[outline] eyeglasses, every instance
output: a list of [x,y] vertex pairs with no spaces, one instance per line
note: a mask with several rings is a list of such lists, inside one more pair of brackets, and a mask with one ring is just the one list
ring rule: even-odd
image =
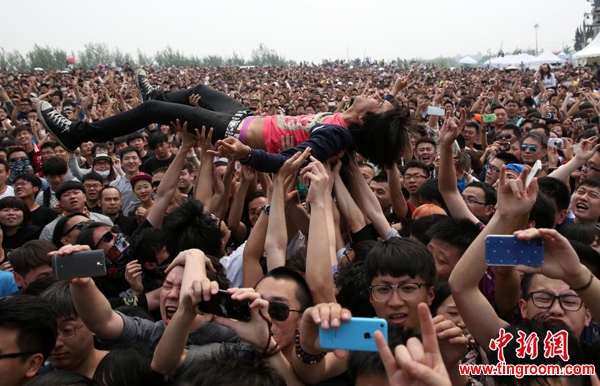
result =
[[17,182],[13,184],[13,187],[22,187],[27,185],[28,184],[32,184],[31,182],[27,181],[19,181],[21,182]]
[[500,168],[497,167],[492,165],[489,165],[487,169],[489,171],[492,173],[500,173]]
[[84,184],[84,188],[87,189],[99,189],[103,186],[100,184]]
[[496,137],[497,140],[504,140],[513,138],[513,135],[509,134],[501,134]]
[[600,169],[592,166],[588,163],[587,163],[583,165],[582,168],[586,168],[585,169],[593,171],[598,172],[600,173]]
[[482,205],[486,205],[486,203],[484,202],[480,202],[474,199],[468,198],[463,197],[463,201],[469,205],[473,205],[475,204]]
[[539,308],[545,309],[549,309],[553,306],[554,302],[558,299],[560,306],[566,311],[577,311],[582,308],[583,302],[579,296],[566,294],[558,296],[546,291],[536,291],[528,294],[526,299],[531,299],[534,305]]
[[269,315],[275,320],[280,321],[284,321],[288,319],[290,312],[298,312],[302,314],[303,310],[298,310],[290,309],[290,307],[284,303],[274,302],[269,302],[268,311]]
[[405,176],[404,174],[404,179],[407,180],[417,180],[422,178],[426,179],[429,177],[427,176],[426,176],[418,174],[406,174]]
[[114,236],[114,234],[119,234],[120,232],[120,228],[116,226],[112,226],[110,230],[103,234],[96,244],[94,246],[92,249],[97,249],[102,242],[108,243],[109,242],[113,240]]
[[30,351],[31,352],[23,352],[4,354],[0,354],[0,359],[18,358],[35,354],[39,353],[38,352],[34,352]]
[[418,290],[425,284],[423,283],[403,283],[405,284],[389,285],[377,285],[369,287],[374,300],[380,302],[385,302],[389,300],[392,296],[394,290],[396,290],[401,298],[405,300],[410,300],[414,299],[417,295]]
[[524,151],[529,150],[531,152],[537,152],[538,146],[536,145],[527,145],[523,144],[522,146],[521,144],[521,150]]
[[66,236],[74,230],[77,229],[77,230],[81,230],[87,226],[94,221],[89,220],[91,221],[83,222],[79,222],[70,227],[63,235],[63,237]]
[[74,337],[79,330],[83,327],[83,324],[78,327],[73,328],[69,329],[59,329],[58,332],[58,337],[65,339],[68,339]]

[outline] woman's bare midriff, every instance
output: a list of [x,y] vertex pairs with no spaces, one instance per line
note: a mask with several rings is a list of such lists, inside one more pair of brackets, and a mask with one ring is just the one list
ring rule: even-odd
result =
[[[266,150],[263,134],[263,126],[265,118],[259,117],[254,117],[251,122],[247,130],[245,139],[244,143],[252,148]],[[243,121],[242,123],[239,127],[243,126]]]

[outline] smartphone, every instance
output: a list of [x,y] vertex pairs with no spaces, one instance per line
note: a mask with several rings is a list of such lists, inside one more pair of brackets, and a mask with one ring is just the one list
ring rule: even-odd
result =
[[511,235],[487,235],[485,241],[486,245],[485,256],[487,264],[491,266],[513,266],[517,265],[538,266],[543,265],[544,259],[544,243],[542,238],[537,238],[530,240],[520,240]]
[[482,118],[483,123],[494,123],[497,119],[497,118],[496,114],[484,114],[483,113]]
[[444,108],[437,107],[433,106],[429,106],[428,109],[427,113],[428,115],[437,116],[445,116],[446,113]]
[[93,277],[106,276],[107,273],[106,268],[104,250],[94,250],[79,252],[69,255],[61,255],[53,254],[52,261],[53,276],[58,280],[67,280],[75,278]]
[[387,343],[388,337],[387,333],[388,329],[386,320],[381,318],[365,318],[353,317],[350,321],[341,323],[340,327],[336,328],[331,328],[324,330],[319,326],[319,343],[322,348],[327,349],[342,349],[356,351],[365,351],[378,352],[374,339],[374,332],[378,330],[382,332]]
[[525,185],[527,189],[528,188],[533,179],[539,172],[542,168],[542,164],[541,160],[537,160],[531,170],[527,177]]
[[245,322],[250,321],[250,316],[249,301],[246,300],[242,301],[235,300],[231,298],[231,294],[224,290],[220,290],[217,294],[211,296],[211,298],[208,302],[203,301],[198,304],[198,309],[200,312],[234,319]]

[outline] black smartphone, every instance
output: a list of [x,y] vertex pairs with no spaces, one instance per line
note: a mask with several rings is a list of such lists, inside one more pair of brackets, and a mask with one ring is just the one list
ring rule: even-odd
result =
[[235,300],[231,298],[231,294],[224,290],[220,290],[217,294],[211,296],[211,300],[198,303],[198,310],[203,313],[212,314],[238,320],[241,321],[246,322],[250,321],[250,316],[249,301],[246,300],[242,301]]
[[106,276],[106,268],[104,252],[103,250],[94,250],[79,252],[69,255],[53,255],[52,262],[53,276],[58,280],[67,280],[75,278]]

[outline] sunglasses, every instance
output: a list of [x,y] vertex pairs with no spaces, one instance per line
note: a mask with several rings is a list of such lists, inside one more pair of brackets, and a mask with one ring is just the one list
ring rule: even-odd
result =
[[524,151],[529,150],[531,152],[537,152],[538,146],[536,145],[527,145],[523,144],[522,146],[521,144],[521,150]]
[[511,139],[512,137],[512,135],[510,134],[501,134],[496,137],[498,140]]
[[110,230],[103,234],[96,244],[94,246],[92,249],[98,249],[99,245],[103,242],[107,243],[113,240],[115,236],[113,235],[115,234],[119,234],[121,231],[119,227],[117,226],[112,226]]
[[79,222],[70,227],[63,235],[63,236],[67,236],[69,234],[74,230],[77,229],[77,230],[81,230],[87,226],[94,221],[89,221],[87,222]]
[[292,309],[287,305],[283,303],[275,302],[269,302],[268,312],[272,319],[279,321],[284,321],[288,319],[290,312],[298,312],[302,314],[303,310],[296,310]]

